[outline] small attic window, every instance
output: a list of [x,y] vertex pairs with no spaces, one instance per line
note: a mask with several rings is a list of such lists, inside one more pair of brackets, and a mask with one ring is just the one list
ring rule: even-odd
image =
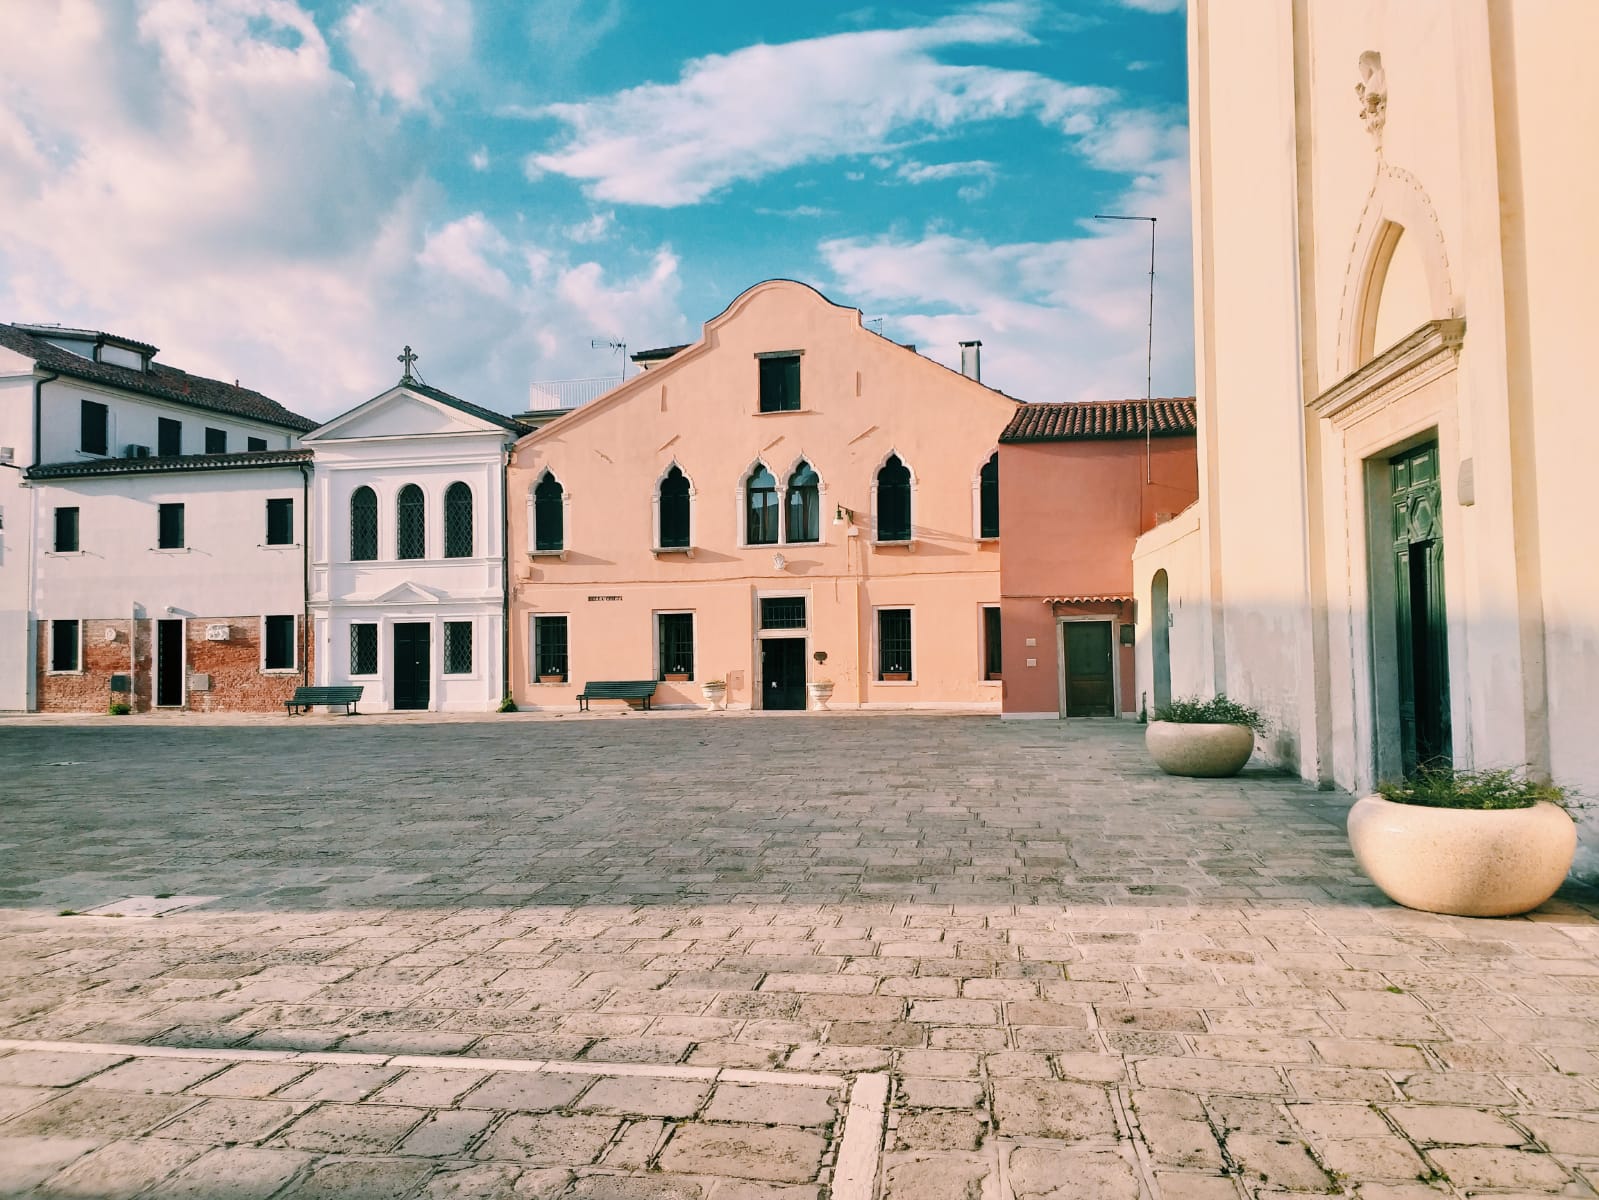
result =
[[138,371],[146,370],[147,360],[143,354],[135,350],[108,343],[100,345],[98,358],[101,362]]
[[759,411],[764,413],[800,410],[800,351],[783,351],[758,354],[759,376]]

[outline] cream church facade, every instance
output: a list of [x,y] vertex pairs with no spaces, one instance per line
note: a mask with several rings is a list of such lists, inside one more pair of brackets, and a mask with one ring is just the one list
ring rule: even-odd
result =
[[[1140,687],[1151,695],[1224,690],[1269,716],[1268,751],[1303,776],[1361,793],[1430,759],[1466,767],[1521,766],[1599,798],[1599,542],[1584,500],[1599,423],[1587,352],[1599,318],[1599,163],[1580,147],[1599,123],[1599,78],[1590,61],[1599,40],[1599,6],[1538,0],[1313,0],[1292,4],[1190,0],[1189,32],[1201,499],[1195,509],[1142,539],[1135,560],[1140,619]],[[1576,871],[1599,872],[1599,826],[1586,817]]]

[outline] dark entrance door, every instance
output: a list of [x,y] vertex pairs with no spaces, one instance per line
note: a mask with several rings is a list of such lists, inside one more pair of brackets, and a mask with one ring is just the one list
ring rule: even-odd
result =
[[1115,716],[1112,659],[1112,627],[1110,621],[1066,621],[1064,625],[1064,669],[1066,684],[1066,717]]
[[1390,461],[1395,568],[1396,621],[1402,760],[1406,776],[1429,764],[1448,763],[1452,757],[1438,452],[1436,443],[1414,449]]
[[155,704],[159,707],[177,707],[183,704],[185,657],[184,621],[163,619],[157,622],[155,682]]
[[767,638],[761,640],[763,693],[761,707],[768,710],[804,710],[806,697],[805,638]]
[[427,623],[400,623],[393,627],[394,681],[394,705],[395,709],[424,710],[429,707],[431,670],[430,627]]

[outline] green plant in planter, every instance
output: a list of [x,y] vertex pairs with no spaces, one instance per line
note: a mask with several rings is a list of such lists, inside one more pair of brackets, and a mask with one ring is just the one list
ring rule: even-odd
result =
[[1383,782],[1378,785],[1378,793],[1389,802],[1427,807],[1476,810],[1499,810],[1531,808],[1540,801],[1547,801],[1565,807],[1567,803],[1563,790],[1553,784],[1536,782],[1510,769],[1459,771],[1450,766],[1425,767],[1410,780]]
[[1258,733],[1265,729],[1265,720],[1257,710],[1229,699],[1222,693],[1210,699],[1195,697],[1176,698],[1156,708],[1151,717],[1152,721],[1182,724],[1225,724],[1245,726]]
[[508,695],[504,697],[496,710],[499,713],[510,713],[518,711],[517,707],[512,697]]
[[127,702],[115,701],[109,704],[108,709],[108,714],[114,716],[122,716],[131,714],[131,707]]

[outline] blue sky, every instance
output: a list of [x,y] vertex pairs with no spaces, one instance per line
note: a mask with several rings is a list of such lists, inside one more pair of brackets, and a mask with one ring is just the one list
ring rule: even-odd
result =
[[1182,0],[1007,0],[898,6],[611,0],[328,0],[63,0],[57,7],[3,6],[0,34],[31,49],[0,82],[0,318],[107,327],[163,346],[163,361],[249,384],[316,418],[350,407],[393,382],[400,345],[414,345],[428,381],[505,412],[524,408],[530,381],[614,373],[617,360],[590,339],[622,339],[635,349],[690,340],[743,289],[769,276],[802,278],[945,363],[964,337],[985,341],[985,380],[1026,400],[1076,400],[1143,394],[1148,226],[1093,223],[1096,211],[1158,215],[1155,393],[1191,394],[1193,383]]

